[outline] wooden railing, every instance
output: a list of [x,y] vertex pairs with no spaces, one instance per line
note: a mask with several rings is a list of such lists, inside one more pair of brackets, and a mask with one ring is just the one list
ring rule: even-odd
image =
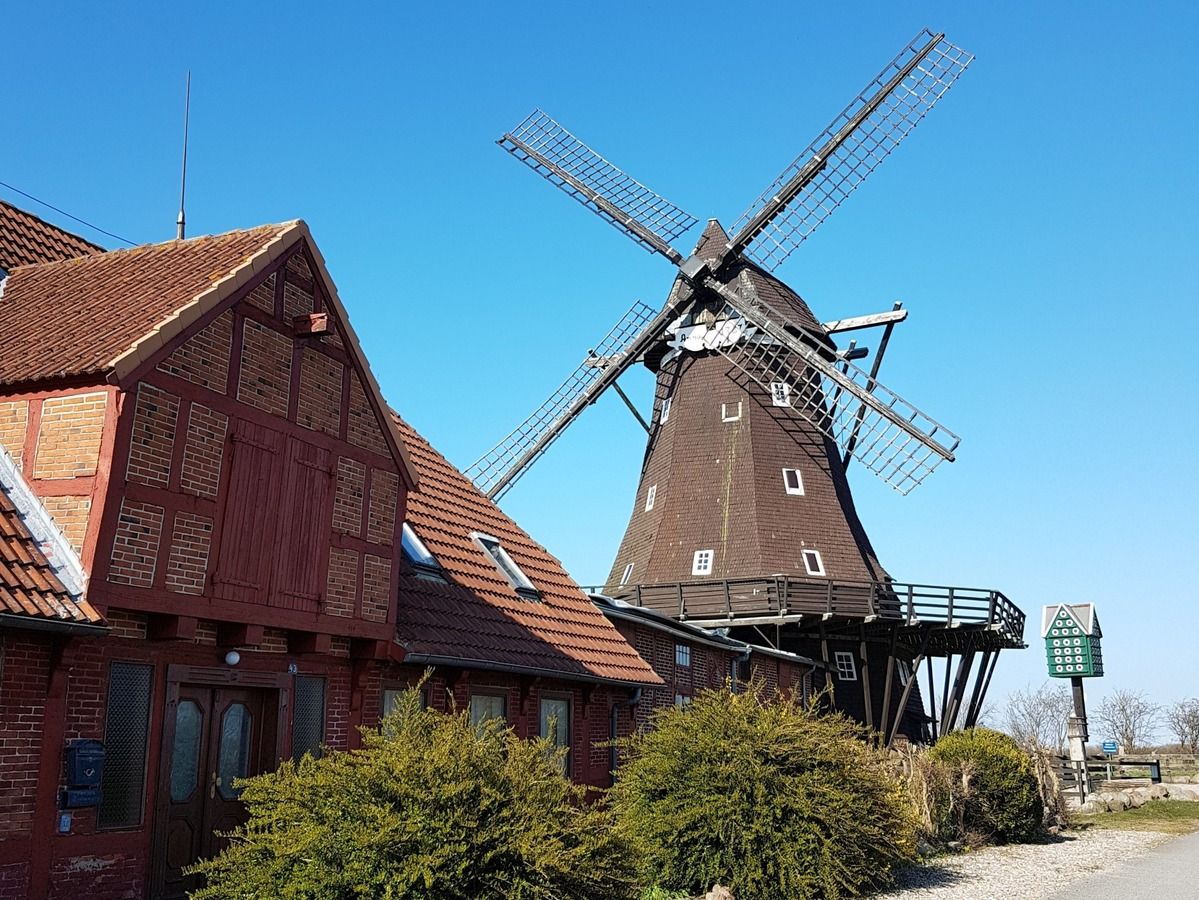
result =
[[808,579],[781,575],[769,578],[744,579],[639,585],[617,595],[623,600],[681,619],[704,620],[803,615],[825,615],[841,618],[876,618],[907,623],[940,623],[948,626],[989,625],[1014,640],[1022,640],[1026,615],[1002,593],[996,590],[890,582],[849,582],[824,579]]

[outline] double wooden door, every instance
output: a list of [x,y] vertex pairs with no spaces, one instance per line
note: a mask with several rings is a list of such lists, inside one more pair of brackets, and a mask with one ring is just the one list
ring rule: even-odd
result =
[[275,703],[270,702],[278,692],[249,688],[180,684],[173,714],[173,735],[168,746],[169,756],[167,760],[165,838],[162,842],[161,897],[182,898],[198,886],[196,877],[185,874],[184,869],[199,860],[219,853],[228,841],[220,835],[244,823],[246,816],[235,779],[258,774],[270,765],[275,749]]

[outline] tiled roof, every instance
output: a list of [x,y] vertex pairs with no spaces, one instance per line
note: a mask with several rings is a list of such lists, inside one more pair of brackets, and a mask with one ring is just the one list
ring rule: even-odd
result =
[[[48,622],[81,625],[99,624],[102,618],[85,599],[74,597],[56,574],[7,491],[0,488],[0,616],[29,620],[31,624]],[[13,620],[0,619],[0,623],[8,624]]]
[[[395,418],[420,480],[420,489],[407,495],[407,521],[443,569],[449,582],[444,584],[419,577],[406,568],[400,579],[397,637],[411,660],[455,660],[482,668],[515,668],[570,677],[642,684],[659,684],[657,676],[547,551],[535,542],[399,416]],[[521,598],[470,536],[475,530],[495,537],[540,592],[539,602]]]
[[96,254],[48,264],[17,267],[9,273],[0,302],[4,326],[0,331],[0,385],[110,372],[119,357],[219,281],[225,279],[293,224],[288,223]]
[[46,222],[34,215],[0,200],[0,269],[10,270],[18,266],[51,262],[103,252],[103,248]]

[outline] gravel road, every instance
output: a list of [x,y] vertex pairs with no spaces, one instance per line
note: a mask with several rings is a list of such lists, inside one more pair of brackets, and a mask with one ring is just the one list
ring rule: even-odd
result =
[[877,897],[881,898],[951,900],[1044,900],[1073,882],[1116,867],[1130,858],[1140,856],[1155,846],[1171,839],[1170,835],[1152,832],[1137,832],[1094,829],[1065,835],[1048,844],[998,847],[938,859],[931,865],[902,872],[894,889]]

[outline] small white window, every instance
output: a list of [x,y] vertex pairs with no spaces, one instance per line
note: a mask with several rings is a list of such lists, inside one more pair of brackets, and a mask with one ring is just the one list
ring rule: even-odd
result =
[[742,401],[739,400],[734,403],[721,403],[721,410],[722,422],[728,423],[740,420],[742,416]]
[[786,494],[803,496],[805,492],[801,473],[798,469],[790,468],[785,468],[782,470]]
[[838,651],[834,653],[837,675],[839,680],[844,681],[857,681],[856,663],[853,654],[846,651]]
[[519,595],[527,599],[535,600],[540,599],[540,594],[536,588],[506,551],[501,545],[499,539],[489,535],[476,532],[470,535],[483,550],[509,582]]
[[624,587],[628,582],[634,568],[634,563],[629,563],[624,569],[619,584]]
[[647,492],[645,507],[645,511],[651,511],[654,507],[656,496],[656,484],[650,486]]
[[791,390],[790,385],[785,382],[771,382],[770,386],[772,402],[773,406],[787,407],[791,406],[791,400],[790,396]]
[[706,575],[712,573],[713,559],[713,551],[711,549],[694,551],[692,575]]
[[676,644],[676,665],[682,667],[690,667],[691,663],[691,649],[689,645],[683,644]]
[[808,549],[803,549],[802,556],[807,574],[815,576],[825,576],[825,571],[821,555],[818,550]]
[[671,398],[667,397],[662,401],[660,419],[660,423],[664,424],[669,419],[671,404]]

